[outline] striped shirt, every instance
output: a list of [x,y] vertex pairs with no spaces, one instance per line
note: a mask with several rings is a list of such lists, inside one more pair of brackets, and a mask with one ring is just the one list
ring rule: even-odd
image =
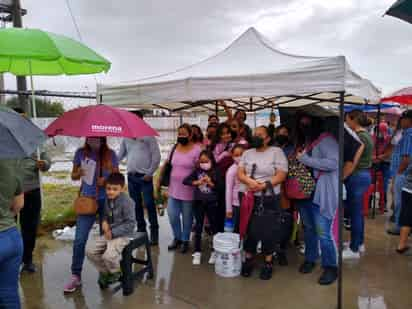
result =
[[393,151],[392,158],[391,171],[392,175],[396,175],[398,172],[402,159],[402,157],[407,156],[411,156],[412,154],[412,128],[410,128],[403,131],[401,140],[399,142],[395,147]]

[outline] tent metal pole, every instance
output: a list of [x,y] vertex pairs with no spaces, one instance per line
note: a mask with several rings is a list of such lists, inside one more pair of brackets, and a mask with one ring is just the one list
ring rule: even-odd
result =
[[[374,173],[374,191],[372,207],[372,219],[375,219],[376,215],[376,197],[378,189],[377,186],[377,182],[378,166],[374,165],[373,169]],[[378,151],[378,145],[380,137],[380,133],[379,126],[381,118],[381,105],[379,102],[378,106],[377,115],[377,122],[375,126],[375,137],[376,135],[375,152],[377,158],[379,154]],[[380,196],[380,199],[384,198],[384,196]],[[386,194],[386,192],[383,193]]]
[[343,222],[344,216],[343,193],[343,164],[344,156],[343,158],[344,148],[344,109],[345,91],[340,92],[340,99],[339,97],[340,104],[339,109],[340,113],[339,130],[339,177],[338,200],[338,209],[339,221],[338,238],[339,242],[338,249],[338,275],[337,308],[339,309],[343,309],[343,272],[342,268],[343,262],[342,258],[343,244]]

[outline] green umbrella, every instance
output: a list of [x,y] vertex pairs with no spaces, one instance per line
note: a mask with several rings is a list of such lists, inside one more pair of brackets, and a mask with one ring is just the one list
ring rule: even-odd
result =
[[46,75],[70,75],[91,74],[103,72],[107,72],[110,68],[110,62],[83,44],[64,36],[36,29],[7,28],[5,29],[0,29],[0,72],[9,72],[19,76]]
[[33,75],[75,75],[90,74],[106,72],[110,69],[111,63],[107,60],[83,44],[67,37],[36,29],[8,28],[0,29],[0,73],[8,72],[20,76],[30,76],[32,94],[33,116],[37,117],[34,94]]
[[385,14],[385,15],[389,15],[400,19],[405,21],[409,23],[412,23],[412,0],[398,0],[391,6]]

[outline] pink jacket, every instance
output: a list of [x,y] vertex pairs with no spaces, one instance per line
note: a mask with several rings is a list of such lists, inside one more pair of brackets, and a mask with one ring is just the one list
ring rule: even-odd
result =
[[226,212],[232,212],[232,207],[239,207],[240,205],[238,194],[239,194],[239,190],[240,182],[237,176],[238,168],[238,164],[234,162],[228,170],[226,176]]

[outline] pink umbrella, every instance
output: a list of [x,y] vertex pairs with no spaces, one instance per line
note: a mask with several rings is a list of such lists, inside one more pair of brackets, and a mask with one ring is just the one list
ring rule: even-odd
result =
[[45,131],[47,135],[51,137],[59,135],[62,136],[85,137],[100,137],[105,136],[122,137],[135,138],[147,136],[158,136],[158,133],[144,121],[131,112],[100,104],[91,106],[77,108],[67,112],[51,123]]

